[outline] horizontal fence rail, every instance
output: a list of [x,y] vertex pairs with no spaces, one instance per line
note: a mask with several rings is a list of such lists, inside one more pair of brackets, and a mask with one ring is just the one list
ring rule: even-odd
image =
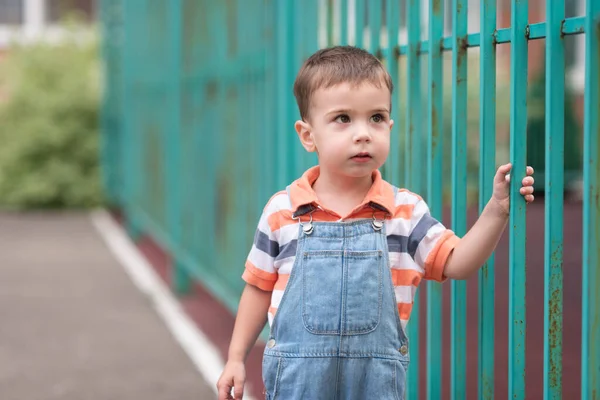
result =
[[[150,235],[172,255],[172,288],[181,293],[190,292],[192,281],[199,281],[234,312],[244,284],[240,277],[262,208],[272,194],[280,190],[318,161],[300,147],[292,126],[299,116],[291,88],[301,63],[318,48],[345,43],[367,49],[383,61],[394,83],[390,157],[381,171],[388,181],[423,195],[433,216],[463,236],[472,222],[470,210],[481,213],[492,195],[492,182],[499,163],[512,162],[510,219],[507,227],[508,249],[491,257],[478,273],[476,297],[469,297],[470,282],[426,283],[417,293],[408,330],[411,352],[406,398],[535,398],[555,399],[576,395],[586,400],[600,398],[600,166],[598,159],[600,128],[600,0],[579,0],[582,15],[566,18],[565,0],[427,0],[225,0],[100,0],[105,84],[102,118],[104,183],[110,202],[120,209],[131,236]],[[581,129],[566,128],[573,114],[572,89],[566,79],[568,59],[566,36],[584,36],[578,51],[584,53],[585,81],[581,104]],[[535,171],[544,207],[534,223],[518,189],[535,154],[544,154]],[[565,199],[574,163],[582,177],[583,197],[579,215]],[[531,101],[538,87],[543,87],[543,135],[534,136],[532,118],[540,106]],[[544,67],[530,63],[531,43],[543,39]],[[543,237],[543,264],[532,266],[530,243]],[[579,288],[576,310],[567,309],[574,295],[565,284],[575,273]],[[577,331],[578,368],[571,362],[573,347],[565,340],[572,329]],[[531,301],[533,289],[543,280],[543,302]],[[580,224],[578,243],[565,233],[574,224]],[[479,32],[469,32],[469,16],[478,15]],[[530,23],[531,14],[544,9],[544,22]],[[538,315],[543,315],[539,336],[531,340]],[[540,343],[540,358],[531,358],[530,344]],[[498,28],[500,16],[510,16],[510,27]],[[510,51],[501,57],[499,47],[510,43]],[[581,157],[570,152],[581,143]],[[567,261],[576,252],[582,262]],[[543,370],[536,381],[530,371]],[[535,76],[542,76],[543,85],[536,85]],[[473,353],[476,367],[469,366]],[[577,329],[566,321],[577,321]]]

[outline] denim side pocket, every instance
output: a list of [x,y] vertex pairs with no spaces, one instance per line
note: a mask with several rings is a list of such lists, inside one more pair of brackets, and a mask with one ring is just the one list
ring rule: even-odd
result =
[[263,358],[262,369],[263,382],[265,389],[265,396],[267,400],[275,399],[277,396],[279,383],[282,370],[282,365],[283,361],[280,357],[276,357],[264,355]]
[[401,361],[396,361],[395,368],[395,398],[398,400],[405,400],[406,389],[407,369],[407,364]]

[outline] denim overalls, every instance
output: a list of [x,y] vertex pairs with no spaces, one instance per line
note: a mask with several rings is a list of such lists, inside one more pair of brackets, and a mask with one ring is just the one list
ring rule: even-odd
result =
[[327,400],[404,399],[406,372],[409,361],[407,339],[401,326],[390,271],[384,221],[366,219],[353,222],[312,222],[313,205],[299,207],[294,215],[300,222],[295,264],[273,322],[263,359],[263,379],[268,400],[322,399]]

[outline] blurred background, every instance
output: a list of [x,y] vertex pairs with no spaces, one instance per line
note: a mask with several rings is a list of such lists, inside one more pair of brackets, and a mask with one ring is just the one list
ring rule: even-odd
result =
[[[92,344],[94,333],[54,317],[60,310],[49,312],[39,305],[50,304],[67,287],[75,291],[65,302],[70,305],[98,289],[121,288],[123,296],[135,296],[134,287],[121,287],[120,275],[104,275],[116,265],[87,219],[88,210],[107,209],[162,278],[179,297],[187,313],[203,332],[207,332],[224,358],[243,281],[242,268],[263,206],[271,195],[296,178],[317,159],[305,153],[294,136],[293,123],[298,117],[291,85],[301,64],[313,51],[332,44],[351,44],[373,51],[391,71],[395,86],[393,117],[396,121],[391,159],[383,168],[384,177],[428,198],[429,59],[425,50],[412,53],[406,42],[428,42],[431,19],[429,1],[393,0],[340,0],[284,1],[258,0],[0,0],[0,294],[11,295],[12,305],[0,310],[5,317],[33,319],[41,313],[55,337],[84,331]],[[585,36],[574,31],[564,37],[564,380],[580,380],[582,268],[583,152],[585,74]],[[527,209],[527,394],[538,399],[543,389],[545,115],[546,88],[545,39],[528,41],[526,159],[536,170],[536,203]],[[464,102],[467,118],[459,125],[466,138],[465,208],[458,214],[470,226],[477,217],[480,182],[480,50],[476,45],[464,50],[468,77],[457,100],[453,98],[453,73],[455,66],[451,50],[442,54],[441,126],[443,175],[435,183],[442,188],[441,216],[449,227],[452,222],[453,101]],[[507,162],[510,159],[511,43],[500,43],[495,47],[495,164]],[[496,254],[496,396],[506,396],[508,339],[508,237],[503,237]],[[24,335],[17,350],[9,351],[18,333],[36,331],[19,319],[23,325],[13,321],[13,333],[0,334],[0,394],[4,384],[16,393],[10,398],[23,398],[31,378],[7,359],[27,350],[36,337]],[[468,35],[481,31],[480,0],[464,0],[459,19],[450,0],[443,0],[443,37],[450,38],[457,20]],[[467,284],[464,313],[468,343],[478,344],[478,282],[475,276]],[[450,392],[449,286],[444,283],[442,309],[444,330],[442,394]],[[477,396],[478,346],[467,346],[468,396]],[[565,17],[583,31],[586,0],[564,0]],[[511,1],[497,0],[497,29],[507,35],[511,24]],[[529,23],[533,25],[545,22],[546,0],[529,0]],[[250,357],[250,375],[256,393],[260,393],[260,342]],[[421,318],[415,317],[415,332],[426,332],[426,287],[420,288]],[[45,301],[27,306],[22,295],[42,286],[49,290]],[[183,360],[172,360],[169,371],[185,371],[185,382],[195,381],[194,369]],[[93,302],[113,321],[118,302],[105,302],[100,292]],[[151,355],[155,348],[170,348],[159,334],[136,351]],[[119,354],[138,360],[139,354],[124,349],[136,340],[117,338]],[[211,399],[212,389],[190,385],[187,394]],[[171,398],[178,378],[164,378],[174,385],[148,392]],[[167,351],[144,360],[142,370],[169,358]],[[152,312],[131,299],[130,318]],[[127,370],[117,356],[111,362],[97,363],[97,371],[110,371],[116,364]],[[148,321],[130,338],[161,330]],[[119,381],[119,367],[114,368],[112,394],[124,393]],[[426,363],[419,364],[421,393],[426,393]],[[83,398],[66,389],[54,397],[39,395],[36,398]],[[95,356],[80,354],[70,365],[77,370],[79,364]],[[579,385],[565,385],[563,393],[579,396]],[[49,376],[38,381],[41,386],[65,377]],[[106,325],[107,332],[124,331],[123,325]],[[21,255],[39,253],[39,265]],[[90,312],[70,310],[82,322]],[[96,382],[98,393],[108,389],[89,376],[87,382]],[[74,277],[88,284],[68,285]],[[96,272],[80,266],[92,261]],[[139,387],[145,386],[143,373],[138,378]],[[412,165],[404,160],[412,153]],[[159,377],[163,370],[149,371]]]
[[[0,203],[5,207],[23,208],[58,207],[87,207],[101,204],[107,197],[102,195],[98,151],[102,89],[110,94],[111,86],[103,86],[103,76],[110,72],[108,79],[116,79],[114,62],[118,62],[118,42],[123,32],[118,31],[118,5],[107,5],[106,29],[101,31],[100,0],[0,0],[0,41],[2,126],[0,131],[2,136]],[[584,56],[583,35],[565,38],[565,61],[567,72],[565,130],[579,139],[566,141],[565,161],[568,177],[567,189],[577,196],[582,141]],[[543,145],[544,125],[544,40],[532,41],[529,46],[529,92],[528,159],[543,173]],[[498,122],[498,157],[504,160],[508,157],[508,138],[510,45],[501,45],[498,49]],[[479,93],[478,50],[474,48],[469,50],[469,119],[469,172],[476,178],[478,149],[478,97]],[[335,37],[327,37],[327,21],[321,21],[313,49],[326,45],[328,40],[339,41],[339,31],[332,32]],[[451,55],[446,53],[444,104],[451,110]],[[510,27],[510,1],[498,1],[498,28]],[[470,34],[479,30],[479,1],[470,0],[468,22]],[[544,22],[544,0],[534,0],[530,2],[530,23]],[[565,5],[566,16],[584,15],[584,1],[566,0]],[[450,2],[445,8],[444,31],[446,37],[452,35],[452,19]],[[428,4],[420,1],[423,39],[427,38]],[[263,26],[256,28],[274,40],[276,26],[263,21]],[[399,41],[406,40],[406,13],[400,13]],[[110,51],[104,53],[104,61],[109,66],[102,74],[101,32]],[[365,4],[365,44],[369,42],[368,13],[370,6]],[[202,34],[189,31],[196,39],[183,33],[181,41],[198,42]],[[446,111],[444,132],[451,133],[451,113]],[[155,6],[166,11],[166,3],[157,2]],[[231,14],[222,23],[235,24]],[[380,3],[384,20],[386,1]],[[401,0],[398,6],[403,10],[407,5]],[[161,28],[147,21],[155,30]],[[195,3],[190,2],[183,7],[192,7]],[[543,184],[543,179],[537,179],[538,186]],[[265,51],[267,43],[259,42]],[[214,15],[214,20],[227,15]],[[235,31],[235,26],[227,29],[231,33]],[[256,24],[261,21],[253,20],[248,24]],[[402,91],[401,81],[397,86]],[[424,59],[423,71],[427,67]],[[70,152],[65,149],[79,149]]]

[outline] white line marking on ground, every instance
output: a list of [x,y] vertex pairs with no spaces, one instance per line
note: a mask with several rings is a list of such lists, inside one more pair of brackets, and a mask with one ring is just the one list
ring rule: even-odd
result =
[[[149,297],[154,307],[167,326],[173,336],[184,350],[202,376],[217,395],[216,383],[224,366],[223,360],[216,348],[186,314],[169,289],[123,230],[105,210],[97,210],[92,212],[90,216],[93,224],[115,257],[123,267],[137,288],[144,294]],[[248,396],[243,397],[248,400],[253,400]]]

